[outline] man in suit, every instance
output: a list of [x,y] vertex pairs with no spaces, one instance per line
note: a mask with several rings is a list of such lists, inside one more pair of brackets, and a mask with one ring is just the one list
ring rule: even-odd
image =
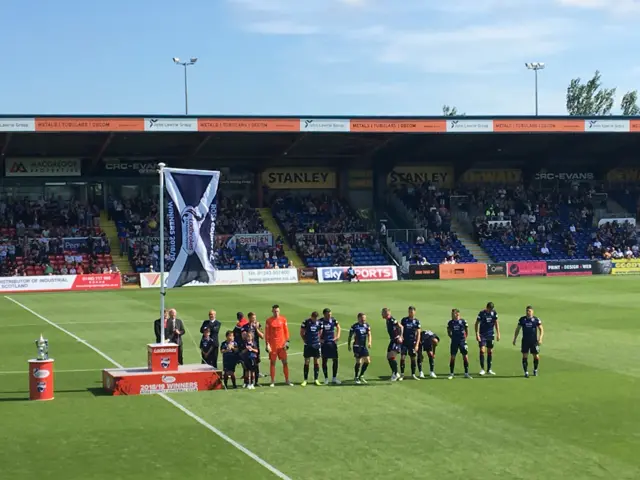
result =
[[178,364],[183,366],[183,346],[182,337],[185,333],[185,329],[183,321],[177,317],[177,313],[175,309],[170,309],[168,312],[168,316],[165,333],[165,338],[169,340],[170,343],[174,343],[178,345]]
[[[165,328],[166,333],[166,329],[168,317],[168,311],[165,309],[163,313],[163,319],[158,319],[154,321],[154,331],[155,335],[156,343],[161,343],[161,328]],[[164,324],[164,327],[161,327],[162,324]]]
[[216,310],[210,310],[208,315],[208,319],[203,322],[200,331],[204,336],[205,329],[209,329],[211,341],[212,341],[213,349],[209,355],[209,362],[213,367],[217,369],[217,362],[219,350],[219,333],[221,326],[221,322],[216,319]]

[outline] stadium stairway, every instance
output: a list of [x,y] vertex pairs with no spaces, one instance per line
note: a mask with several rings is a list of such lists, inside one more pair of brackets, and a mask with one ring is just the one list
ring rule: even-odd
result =
[[479,263],[492,263],[492,260],[480,245],[468,234],[465,231],[457,221],[453,219],[451,227],[452,231],[455,232],[461,242]]
[[269,208],[261,208],[257,209],[266,229],[273,235],[274,239],[280,237],[284,239],[284,249],[286,257],[297,267],[303,267],[305,264],[298,254],[291,247],[284,233],[283,233]]
[[106,211],[101,211],[100,216],[100,224],[101,228],[105,233],[109,240],[112,252],[113,261],[120,271],[124,273],[131,272],[132,270],[128,257],[120,255],[120,246],[117,228],[115,222],[109,219]]

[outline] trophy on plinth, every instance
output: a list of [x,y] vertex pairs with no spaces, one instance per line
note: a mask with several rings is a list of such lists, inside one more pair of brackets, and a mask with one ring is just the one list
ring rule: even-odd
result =
[[39,339],[35,341],[36,346],[38,351],[37,356],[37,360],[49,360],[49,351],[48,340],[43,338],[42,333]]

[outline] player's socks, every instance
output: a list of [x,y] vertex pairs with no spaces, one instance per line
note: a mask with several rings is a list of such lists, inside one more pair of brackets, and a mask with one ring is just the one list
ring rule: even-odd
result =
[[418,370],[419,372],[423,372],[423,362],[422,360],[418,360],[417,363]]
[[270,371],[271,383],[273,384],[275,383],[275,379],[276,371],[275,365],[270,365]]
[[403,359],[401,359],[400,364],[400,369],[401,375],[404,375],[405,369],[405,360]]
[[434,358],[431,356],[430,355],[429,360],[430,372],[434,372]]
[[456,360],[452,359],[450,361],[450,373],[453,375],[455,367],[455,361]]
[[533,362],[534,366],[534,371],[536,371],[537,372],[539,364],[539,359],[535,359],[535,357]]
[[492,369],[492,353],[490,350],[487,354],[487,367],[490,372]]
[[369,365],[369,363],[364,363],[362,366],[362,368],[359,376],[362,377],[363,377]]
[[413,359],[411,359],[411,370],[412,376],[415,376],[416,374],[416,361]]
[[396,360],[394,359],[389,359],[388,362],[390,366],[392,373],[393,374],[397,376],[398,372],[398,364]]
[[522,362],[523,370],[525,373],[525,375],[528,371],[528,360],[524,358],[523,357]]
[[469,363],[467,358],[466,357],[463,361],[464,368],[465,374],[468,374],[469,368]]
[[484,353],[480,353],[480,362],[481,370],[484,370],[485,364],[485,357]]
[[358,363],[356,363],[354,367],[354,370],[355,374],[354,378],[358,379],[359,377],[360,368],[360,364]]
[[332,368],[332,376],[334,379],[337,378],[338,370],[339,362],[338,364],[338,359],[333,359]]
[[223,376],[223,380],[225,388],[229,387],[228,386],[228,383],[229,375],[225,373]]
[[322,360],[322,368],[323,374],[325,379],[328,379],[328,359],[324,358]]
[[317,381],[319,376],[319,366],[318,362],[315,362],[314,365],[314,381]]
[[309,371],[309,365],[307,364],[305,364],[303,369],[304,379],[305,383],[308,379]]
[[234,373],[231,374],[231,379],[233,388],[237,388],[236,379],[236,377]]
[[285,364],[283,367],[283,371],[285,379],[285,381],[288,385],[290,383],[289,380],[289,369],[288,364]]
[[260,377],[260,372],[259,365],[256,365],[255,374],[254,386],[258,386],[258,382]]

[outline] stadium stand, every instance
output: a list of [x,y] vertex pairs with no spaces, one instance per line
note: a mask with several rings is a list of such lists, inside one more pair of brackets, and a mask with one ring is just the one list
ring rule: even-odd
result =
[[426,183],[418,187],[412,187],[402,186],[393,192],[414,216],[416,227],[425,230],[425,235],[416,236],[415,241],[395,241],[396,245],[402,254],[413,264],[439,264],[445,262],[454,263],[474,263],[478,261],[474,257],[451,229],[451,213],[449,209],[449,191],[430,183]]
[[17,201],[4,197],[0,202],[0,275],[5,276],[20,276],[89,273],[105,273],[114,269],[109,242],[99,225],[99,208],[71,200],[55,199],[23,200]]
[[370,233],[367,222],[356,214],[345,201],[325,195],[274,195],[271,200],[273,214],[280,227],[309,267],[344,266],[352,264],[357,266],[370,265],[387,265],[388,260],[383,253],[381,245],[376,235]]

